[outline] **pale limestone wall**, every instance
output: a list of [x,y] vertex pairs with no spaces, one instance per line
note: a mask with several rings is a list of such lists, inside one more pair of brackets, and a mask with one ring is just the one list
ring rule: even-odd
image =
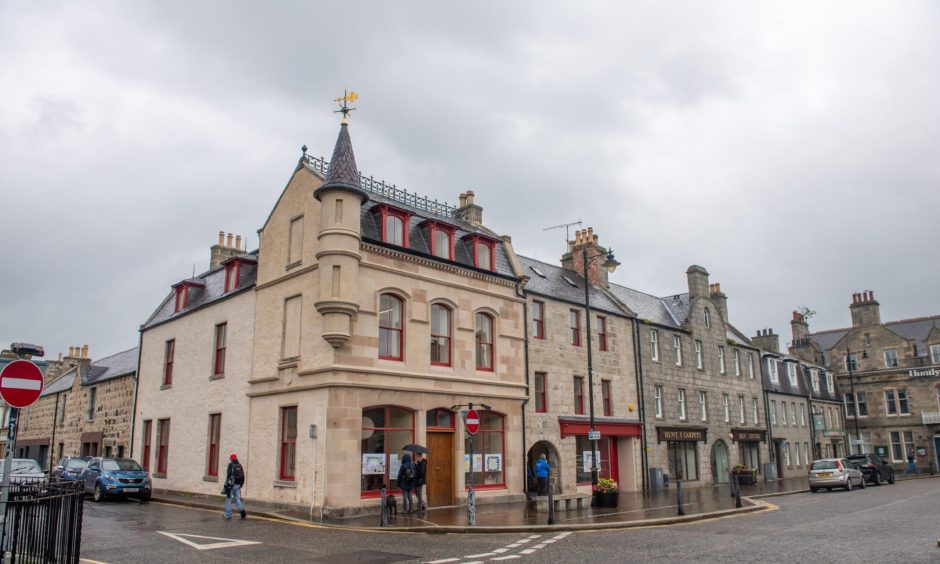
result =
[[[841,403],[822,401],[815,399],[811,401],[812,409],[815,412],[823,413],[825,419],[832,423],[826,430],[832,432],[841,433],[841,436],[826,436],[823,429],[816,429],[815,436],[815,441],[819,446],[819,451],[815,454],[815,458],[823,458],[827,457],[827,450],[826,446],[830,445],[830,452],[840,456],[844,456],[848,454],[846,450],[848,444],[848,440],[845,433],[843,406]],[[826,413],[830,414],[827,419]]]
[[[253,290],[247,290],[143,332],[134,450],[134,459],[142,460],[144,420],[153,420],[150,470],[156,471],[157,435],[157,419],[171,418],[167,476],[154,478],[154,488],[218,495],[220,489],[219,482],[205,479],[209,413],[222,413],[219,474],[224,475],[228,454],[234,452],[244,458],[248,450],[249,402],[247,395],[252,359],[255,296]],[[224,377],[211,379],[214,351],[214,326],[227,321],[227,351]],[[176,339],[174,369],[172,386],[162,390],[165,342],[170,339]]]
[[[813,457],[813,448],[806,397],[775,393],[768,393],[768,400],[776,403],[776,424],[771,423],[773,439],[776,443],[790,443],[790,458],[789,465],[784,457],[777,466],[784,471],[777,477],[784,478],[801,477],[807,475],[808,469],[807,462],[804,458],[804,443],[809,445],[809,456]],[[799,410],[801,405],[806,412],[806,416],[803,422],[800,421],[800,414]],[[786,425],[784,425],[781,410],[786,407]],[[792,407],[795,403],[796,422],[792,420]],[[799,456],[795,451],[796,445],[799,445]],[[782,458],[784,451],[782,445],[780,451]]]

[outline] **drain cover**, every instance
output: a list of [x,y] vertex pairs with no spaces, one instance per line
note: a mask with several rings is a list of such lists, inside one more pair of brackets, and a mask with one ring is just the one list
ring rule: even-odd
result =
[[325,555],[317,558],[314,561],[331,564],[359,563],[376,564],[383,564],[418,559],[421,557],[416,556],[375,551],[370,550]]

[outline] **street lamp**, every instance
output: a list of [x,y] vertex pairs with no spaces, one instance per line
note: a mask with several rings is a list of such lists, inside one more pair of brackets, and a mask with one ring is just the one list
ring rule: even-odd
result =
[[603,265],[609,273],[613,273],[620,264],[615,258],[612,249],[605,253],[600,253],[589,256],[586,245],[582,250],[582,259],[586,316],[587,363],[588,373],[589,403],[590,431],[592,450],[591,480],[593,493],[598,482],[598,440],[595,428],[595,413],[593,379],[593,368],[590,309],[588,267],[589,260],[593,260],[604,257],[605,261]]
[[[859,416],[858,410],[859,412],[857,397],[855,389],[854,374],[853,366],[855,363],[854,355],[847,346],[846,351],[846,364],[848,369],[850,380],[850,385],[853,401],[854,426],[855,430],[855,438],[857,449],[857,453],[861,455],[861,439],[859,431],[859,424],[858,420]],[[867,351],[862,351],[862,359],[868,358]]]

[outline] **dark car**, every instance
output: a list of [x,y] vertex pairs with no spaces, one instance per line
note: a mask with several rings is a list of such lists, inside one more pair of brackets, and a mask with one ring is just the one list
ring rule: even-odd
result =
[[895,473],[893,469],[885,460],[874,454],[854,454],[847,457],[847,461],[862,472],[865,480],[877,486],[885,482],[895,484]]
[[69,481],[73,481],[78,480],[80,475],[90,461],[90,457],[65,457],[60,460],[53,469],[51,473],[51,478]]
[[97,457],[90,460],[79,478],[84,482],[84,489],[86,493],[91,493],[96,502],[100,502],[109,497],[135,497],[144,503],[151,499],[152,485],[149,473],[134,460],[126,458],[107,458]]

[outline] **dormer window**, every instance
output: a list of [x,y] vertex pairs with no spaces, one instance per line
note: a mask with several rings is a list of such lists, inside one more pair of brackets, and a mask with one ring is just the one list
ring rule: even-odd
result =
[[380,225],[382,242],[406,248],[409,246],[409,235],[408,224],[412,213],[384,204],[372,207],[372,212],[375,213]]
[[225,291],[226,293],[238,287],[240,272],[240,261],[232,261],[225,265]]
[[471,244],[471,254],[474,266],[478,268],[491,271],[495,271],[495,247],[496,241],[476,234],[471,234],[463,238]]
[[708,308],[704,308],[704,323],[706,328],[710,328],[711,325],[710,320],[710,312]]
[[178,312],[185,309],[187,301],[188,291],[188,286],[182,285],[176,288],[175,305],[174,311]]
[[450,225],[432,220],[428,220],[422,223],[422,227],[426,227],[430,249],[430,254],[437,257],[449,260],[454,260],[454,237],[456,228]]
[[185,309],[188,305],[191,292],[205,286],[202,282],[196,279],[190,279],[174,285],[175,296],[174,307],[174,312],[179,312]]

